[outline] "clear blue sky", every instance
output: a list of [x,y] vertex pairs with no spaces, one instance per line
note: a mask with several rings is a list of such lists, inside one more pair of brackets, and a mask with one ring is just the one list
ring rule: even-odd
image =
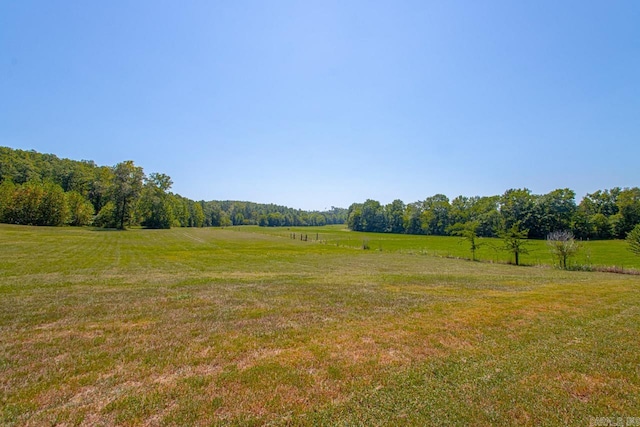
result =
[[640,1],[371,1],[76,1],[0,1],[0,145],[38,151],[109,166],[130,158],[149,172],[162,172],[172,176],[175,192],[196,200],[246,200],[319,210],[372,198],[387,203],[398,197],[408,203],[439,193],[449,196],[495,195],[511,188],[529,187],[536,195],[567,186],[577,192],[578,202],[586,193],[616,186],[640,186]]

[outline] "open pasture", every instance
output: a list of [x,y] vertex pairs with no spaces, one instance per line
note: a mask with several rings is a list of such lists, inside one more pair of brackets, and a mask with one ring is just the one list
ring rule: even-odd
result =
[[[306,243],[288,237],[293,230],[249,228],[105,231],[71,228],[42,228],[0,225],[0,425],[417,425],[450,424],[499,425],[588,425],[599,417],[640,417],[640,281],[637,276],[586,272],[565,272],[546,267],[523,267],[446,258],[468,256],[467,247],[451,237],[444,251],[430,244],[439,239],[420,236],[357,235],[336,228],[298,229],[308,235]],[[344,242],[369,238],[370,251]],[[345,237],[314,240],[314,233]],[[594,245],[590,257],[599,257]]]
[[[307,237],[307,241],[318,241],[323,244],[353,248],[362,248],[364,241],[368,244],[369,250],[394,252],[456,258],[471,258],[469,243],[460,237],[352,232],[342,225],[334,225],[323,227],[292,227],[288,228],[248,227],[236,227],[230,229],[261,233],[290,238],[293,233],[299,240],[301,235]],[[621,240],[596,240],[592,241],[580,241],[580,251],[571,260],[571,264],[582,268],[597,267],[616,267],[620,269],[640,270],[640,258],[628,250],[628,244]],[[513,262],[512,255],[500,248],[504,246],[503,240],[496,238],[479,238],[480,247],[475,255],[479,261],[504,263]],[[527,246],[529,253],[521,256],[521,264],[530,266],[553,265],[554,261],[544,240],[530,240]]]

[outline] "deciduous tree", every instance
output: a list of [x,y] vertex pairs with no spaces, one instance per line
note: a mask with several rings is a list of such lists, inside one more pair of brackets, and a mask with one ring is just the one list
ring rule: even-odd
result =
[[499,237],[503,240],[504,245],[502,249],[509,252],[514,255],[515,264],[519,266],[520,258],[520,254],[529,254],[527,247],[529,243],[527,239],[528,237],[528,230],[521,230],[519,224],[520,223],[514,223],[510,228],[499,233]]
[[478,248],[483,244],[479,242],[477,231],[479,227],[479,223],[476,221],[471,221],[463,224],[459,223],[454,225],[449,228],[449,232],[454,235],[461,236],[464,241],[468,242],[472,256],[472,260],[475,261],[476,259],[476,252]]
[[405,204],[401,200],[397,199],[391,203],[385,206],[384,212],[385,211],[387,230],[392,233],[402,233],[404,230],[403,221],[403,217],[405,209]]
[[433,235],[446,235],[446,231],[451,224],[450,221],[450,205],[448,197],[442,194],[437,194],[427,198],[423,203],[421,220],[422,224],[422,228],[426,234]]
[[112,197],[115,207],[116,222],[119,229],[125,229],[125,223],[129,218],[137,198],[142,190],[144,175],[142,168],[135,166],[134,162],[129,160],[117,164],[114,168],[114,183],[112,191]]
[[567,188],[554,190],[547,194],[535,198],[534,205],[532,211],[532,221],[533,231],[532,236],[538,238],[542,238],[555,230],[569,230],[577,208],[575,201],[575,193],[571,190]]
[[92,204],[79,193],[75,191],[66,193],[67,204],[69,213],[68,220],[68,224],[74,226],[82,226],[90,224],[94,213],[94,209]]
[[142,225],[149,228],[160,229],[166,229],[170,228],[174,220],[173,210],[167,191],[171,188],[172,182],[169,176],[161,173],[152,173],[146,180],[141,195],[139,205],[139,209],[142,220]]
[[499,209],[503,224],[505,229],[510,229],[514,224],[518,223],[522,227],[531,230],[531,226],[533,221],[533,212],[535,201],[535,196],[531,194],[530,189],[511,189],[506,191],[501,197],[499,203]]

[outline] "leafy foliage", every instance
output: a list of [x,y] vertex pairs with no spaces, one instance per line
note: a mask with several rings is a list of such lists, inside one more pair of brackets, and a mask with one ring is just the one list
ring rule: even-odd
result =
[[640,188],[616,188],[588,194],[578,206],[575,201],[575,193],[568,188],[554,190],[545,195],[534,195],[527,189],[509,189],[502,196],[479,197],[458,196],[451,201],[444,195],[439,194],[405,205],[400,199],[384,206],[374,200],[368,200],[364,203],[355,203],[349,206],[347,224],[353,231],[385,232],[433,235],[453,235],[457,224],[476,223],[478,237],[493,237],[502,236],[517,224],[518,230],[527,230],[529,238],[543,239],[554,230],[568,230],[583,239],[597,239],[624,238],[634,225],[640,223]]
[[635,254],[640,256],[640,224],[637,224],[631,232],[628,233],[626,240],[629,245],[629,249]]
[[133,206],[141,191],[144,177],[144,173],[141,167],[136,167],[133,161],[127,161],[117,164],[114,168],[114,184],[112,188],[112,198],[115,204],[115,208],[116,222],[119,229],[125,229],[125,222],[130,219]]
[[117,225],[117,220],[116,209],[115,205],[112,201],[108,201],[103,207],[94,219],[93,224],[95,226],[105,228],[116,228],[118,224]]
[[527,246],[529,243],[527,239],[529,231],[520,229],[519,223],[515,222],[510,228],[499,233],[499,237],[503,239],[504,243],[502,249],[509,252],[514,255],[514,260],[516,265],[520,265],[520,254],[529,254]]
[[587,194],[577,206],[574,192],[569,189],[558,189],[543,195],[535,195],[528,189],[510,189],[501,195],[482,197],[459,196],[451,200],[441,193],[409,204],[397,199],[386,205],[371,199],[361,203],[354,203],[347,209],[333,207],[325,211],[305,211],[282,206],[241,201],[195,201],[170,192],[171,178],[165,174],[153,173],[147,177],[142,169],[129,160],[112,167],[96,165],[93,161],[61,159],[54,155],[0,147],[0,221],[19,224],[46,225],[93,225],[123,228],[127,225],[140,225],[151,228],[247,225],[276,226],[316,226],[347,223],[352,230],[358,231],[418,234],[439,236],[452,234],[455,224],[476,223],[478,237],[495,237],[512,228],[514,224],[529,231],[529,237],[543,239],[553,230],[571,230],[574,235],[584,239],[624,238],[640,221],[640,188],[615,188]]
[[475,261],[476,259],[476,251],[483,244],[479,242],[479,237],[477,231],[479,227],[479,223],[476,221],[470,221],[472,222],[460,223],[456,224],[450,227],[450,233],[454,235],[460,236],[469,244],[470,250],[472,254],[472,260]]
[[135,165],[133,161],[122,162],[113,167],[97,166],[93,161],[75,161],[67,159],[60,159],[54,155],[0,147],[0,222],[36,225],[67,225],[79,226],[92,224],[99,227],[123,228],[127,225],[141,225],[148,228],[191,227],[242,225],[287,226],[313,226],[344,223],[348,217],[346,209],[333,207],[325,212],[308,212],[277,205],[235,201],[195,201],[169,192],[173,182],[167,174],[153,173],[146,176],[142,168]]
[[88,225],[91,223],[94,213],[94,206],[77,191],[71,191],[66,194],[67,204],[69,213],[68,224],[74,226],[81,226]]

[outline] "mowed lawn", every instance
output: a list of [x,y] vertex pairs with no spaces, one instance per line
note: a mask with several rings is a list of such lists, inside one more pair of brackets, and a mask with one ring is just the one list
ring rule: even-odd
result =
[[[460,237],[413,235],[378,233],[352,232],[343,225],[333,225],[324,227],[305,227],[277,228],[251,226],[235,227],[231,229],[267,234],[290,238],[295,234],[296,239],[300,239],[300,234],[307,241],[318,241],[325,244],[355,248],[362,248],[364,243],[368,244],[369,250],[386,251],[454,258],[471,258],[470,245],[465,239]],[[586,241],[578,240],[579,252],[568,261],[572,268],[587,269],[596,269],[600,267],[610,267],[619,270],[631,270],[640,271],[640,258],[629,250],[629,244],[623,240],[602,240]],[[479,238],[476,242],[479,246],[475,257],[480,261],[505,263],[514,262],[512,254],[504,250],[504,241],[498,238]],[[525,247],[528,253],[521,254],[520,261],[523,265],[553,265],[557,262],[551,254],[545,240],[532,240]]]
[[503,425],[590,425],[609,417],[640,417],[640,276],[586,272],[566,272],[547,267],[524,267],[430,256],[430,248],[386,250],[382,243],[367,250],[322,239],[292,240],[286,229],[263,232],[254,228],[103,231],[68,228],[42,228],[0,225],[0,425]]

